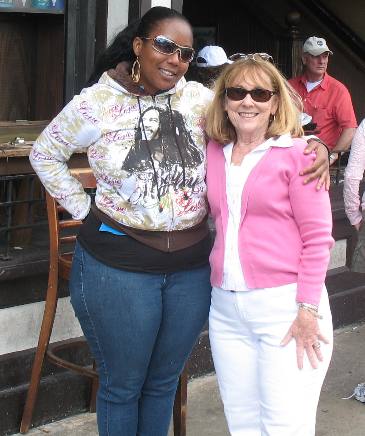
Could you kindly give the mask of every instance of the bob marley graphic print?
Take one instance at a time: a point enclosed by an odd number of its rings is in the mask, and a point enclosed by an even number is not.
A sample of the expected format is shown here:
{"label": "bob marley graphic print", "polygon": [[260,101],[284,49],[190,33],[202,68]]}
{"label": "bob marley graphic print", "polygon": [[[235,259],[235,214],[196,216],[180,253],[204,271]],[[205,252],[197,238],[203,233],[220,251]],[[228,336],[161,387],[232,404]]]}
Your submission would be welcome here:
{"label": "bob marley graphic print", "polygon": [[129,199],[131,203],[142,203],[144,207],[156,207],[157,202],[161,213],[168,201],[168,195],[171,190],[176,194],[180,193],[186,201],[196,185],[202,182],[194,169],[203,163],[204,157],[201,151],[195,144],[190,134],[187,130],[182,115],[178,111],[174,110],[169,105],[164,107],[150,107],[141,112],[135,132],[135,143],[125,158],[122,169],[134,175],[138,180],[135,191],[131,195]]}

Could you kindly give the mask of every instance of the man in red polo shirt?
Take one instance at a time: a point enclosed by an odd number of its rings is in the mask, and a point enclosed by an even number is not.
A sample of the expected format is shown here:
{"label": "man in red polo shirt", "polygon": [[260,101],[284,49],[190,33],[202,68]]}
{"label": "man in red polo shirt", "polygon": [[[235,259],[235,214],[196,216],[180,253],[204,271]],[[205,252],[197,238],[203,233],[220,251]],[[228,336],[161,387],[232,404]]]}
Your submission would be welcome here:
{"label": "man in red polo shirt", "polygon": [[317,136],[326,143],[332,152],[330,158],[332,164],[337,158],[337,153],[347,150],[351,143],[357,124],[349,92],[343,84],[326,73],[329,56],[332,52],[328,47],[325,39],[313,36],[307,39],[303,46],[302,62],[303,64],[303,75],[290,79],[289,82],[301,96],[303,100],[304,110],[308,115],[312,116],[312,122],[316,124]]}

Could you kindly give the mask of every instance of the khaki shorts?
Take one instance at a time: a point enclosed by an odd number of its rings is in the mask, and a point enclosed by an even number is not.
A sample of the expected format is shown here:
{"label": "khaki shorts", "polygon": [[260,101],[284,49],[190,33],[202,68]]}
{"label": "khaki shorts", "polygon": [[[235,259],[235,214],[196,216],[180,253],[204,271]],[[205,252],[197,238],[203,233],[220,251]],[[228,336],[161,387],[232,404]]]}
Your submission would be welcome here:
{"label": "khaki shorts", "polygon": [[363,223],[358,233],[358,239],[353,255],[352,260],[351,271],[361,273],[365,273],[365,226],[364,224],[365,214],[363,214]]}

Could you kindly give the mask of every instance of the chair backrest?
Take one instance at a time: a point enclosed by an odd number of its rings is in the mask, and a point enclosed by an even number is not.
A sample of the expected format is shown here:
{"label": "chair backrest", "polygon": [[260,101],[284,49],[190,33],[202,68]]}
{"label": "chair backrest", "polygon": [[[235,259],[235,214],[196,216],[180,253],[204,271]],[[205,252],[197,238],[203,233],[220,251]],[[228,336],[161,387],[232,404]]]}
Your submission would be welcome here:
{"label": "chair backrest", "polygon": [[[64,251],[62,246],[73,244],[75,242],[78,228],[81,224],[81,220],[75,220],[71,218],[63,218],[62,215],[66,212],[64,208],[57,203],[57,202],[50,194],[46,193],[47,212],[49,229],[50,251],[50,272],[54,269],[55,274],[60,275],[63,279],[68,279],[69,272],[72,260],[73,249],[68,251]],[[92,189],[96,188],[96,181],[93,173],[90,168],[71,169],[72,175],[79,181],[85,189]]]}

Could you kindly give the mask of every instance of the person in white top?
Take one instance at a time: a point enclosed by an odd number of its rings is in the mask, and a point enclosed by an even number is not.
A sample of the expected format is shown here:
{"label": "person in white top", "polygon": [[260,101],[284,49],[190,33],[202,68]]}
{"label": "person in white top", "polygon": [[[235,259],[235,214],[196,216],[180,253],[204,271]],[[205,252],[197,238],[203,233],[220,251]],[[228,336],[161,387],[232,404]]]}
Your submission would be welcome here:
{"label": "person in white top", "polygon": [[348,163],[345,171],[343,195],[346,214],[350,222],[359,233],[358,241],[353,255],[352,264],[352,271],[359,272],[365,273],[365,235],[363,223],[363,215],[365,208],[365,192],[363,195],[360,203],[360,183],[363,178],[365,169],[365,118],[360,124],[356,131],[352,143]]}

